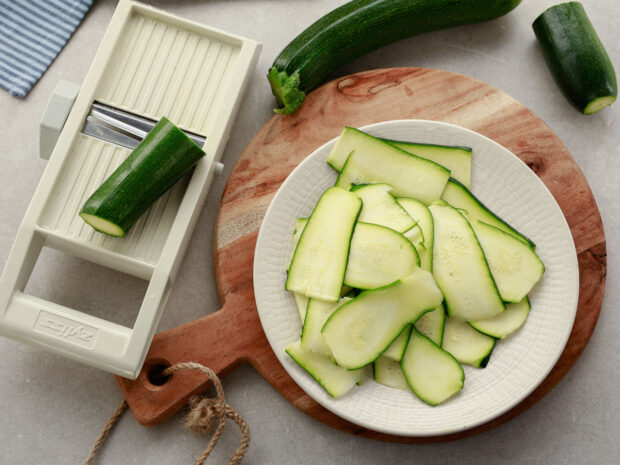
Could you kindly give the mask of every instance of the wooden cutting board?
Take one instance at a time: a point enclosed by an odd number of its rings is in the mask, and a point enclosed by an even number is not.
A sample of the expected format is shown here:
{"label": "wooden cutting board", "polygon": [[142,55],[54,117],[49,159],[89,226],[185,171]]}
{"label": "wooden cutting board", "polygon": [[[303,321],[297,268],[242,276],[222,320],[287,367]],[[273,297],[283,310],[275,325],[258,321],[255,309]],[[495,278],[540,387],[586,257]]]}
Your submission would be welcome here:
{"label": "wooden cutting board", "polygon": [[[243,152],[232,172],[224,192],[216,226],[215,257],[218,291],[224,306],[221,310],[179,327],[156,335],[138,380],[117,379],[136,419],[145,426],[156,425],[170,416],[186,403],[189,397],[208,387],[203,375],[191,372],[176,373],[163,384],[157,373],[164,367],[178,362],[193,361],[209,366],[221,376],[248,362],[279,392],[302,411],[330,426],[358,435],[383,440],[415,443],[453,440],[488,430],[513,418],[531,406],[553,388],[576,361],[591,336],[601,308],[606,278],[606,247],[603,226],[593,195],[581,171],[558,137],[533,113],[511,97],[483,82],[460,74],[426,68],[391,68],[359,73],[331,81],[311,93],[301,109],[292,116],[274,116],[262,127]],[[533,393],[514,408],[490,422],[470,430],[445,436],[408,438],[388,435],[361,428],[334,415],[306,395],[289,376],[275,357],[262,330],[254,300],[252,268],[255,244],[262,219],[273,196],[290,172],[311,152],[340,133],[344,125],[357,127],[393,119],[427,119],[456,124],[478,132],[500,143],[522,159],[543,181],[557,200],[570,226],[577,250],[580,270],[580,295],[575,323],[565,350],[551,373]]]}

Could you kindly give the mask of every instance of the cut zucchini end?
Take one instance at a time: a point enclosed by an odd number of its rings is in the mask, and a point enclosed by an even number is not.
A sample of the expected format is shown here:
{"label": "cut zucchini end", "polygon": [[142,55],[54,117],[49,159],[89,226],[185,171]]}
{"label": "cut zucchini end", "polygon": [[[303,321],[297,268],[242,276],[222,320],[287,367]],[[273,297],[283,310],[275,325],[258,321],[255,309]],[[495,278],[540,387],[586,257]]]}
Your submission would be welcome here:
{"label": "cut zucchini end", "polygon": [[587,104],[584,110],[584,114],[593,114],[612,104],[616,101],[616,96],[610,95],[608,96],[600,97],[593,100]]}
{"label": "cut zucchini end", "polygon": [[109,221],[94,215],[82,212],[79,215],[85,222],[91,226],[97,231],[111,236],[118,237],[122,237],[125,235],[125,231],[119,226]]}
{"label": "cut zucchini end", "polygon": [[299,72],[289,76],[285,71],[280,71],[273,66],[269,71],[267,75],[273,94],[276,98],[277,103],[281,108],[274,109],[274,113],[289,115],[296,111],[302,104],[305,98],[306,93],[299,89],[300,79]]}

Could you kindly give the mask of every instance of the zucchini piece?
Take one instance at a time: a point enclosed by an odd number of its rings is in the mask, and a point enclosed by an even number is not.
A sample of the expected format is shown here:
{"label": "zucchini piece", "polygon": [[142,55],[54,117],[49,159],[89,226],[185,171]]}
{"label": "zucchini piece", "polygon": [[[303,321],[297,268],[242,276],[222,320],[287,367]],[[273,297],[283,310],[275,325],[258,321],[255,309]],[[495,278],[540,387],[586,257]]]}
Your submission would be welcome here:
{"label": "zucchini piece", "polygon": [[484,252],[486,259],[501,296],[505,302],[520,302],[541,278],[545,271],[544,265],[533,249],[520,240],[500,229],[480,221],[476,221],[476,235]]}
{"label": "zucchini piece", "polygon": [[329,317],[322,330],[325,342],[339,366],[349,369],[357,369],[371,363],[379,357],[399,335],[407,324],[414,322],[426,312],[437,307],[444,298],[430,273],[419,268],[415,268],[412,274],[385,287],[363,292],[357,297],[341,306]]}
{"label": "zucchini piece", "polygon": [[462,366],[454,357],[418,331],[414,329],[400,365],[407,382],[414,394],[424,402],[432,406],[438,405],[455,395],[463,388],[465,376]]}
{"label": "zucchini piece", "polygon": [[302,326],[305,320],[309,298],[302,294],[297,293],[293,293],[295,300],[297,306],[302,324]]}
{"label": "zucchini piece", "polygon": [[418,331],[438,345],[441,346],[443,338],[445,319],[446,319],[443,304],[442,304],[434,310],[425,314],[415,323],[415,327]]}
{"label": "zucchini piece", "polygon": [[402,371],[399,361],[395,361],[383,355],[378,358],[373,364],[373,377],[376,382],[383,385],[401,390],[408,391],[409,387]]}
{"label": "zucchini piece", "polygon": [[338,366],[327,356],[304,350],[301,344],[301,340],[288,345],[286,349],[287,354],[302,368],[307,372],[327,391],[329,395],[335,398],[340,397],[350,390],[360,379],[363,374],[363,370],[350,371]]}
{"label": "zucchini piece", "polygon": [[506,310],[490,271],[484,254],[470,224],[461,213],[444,201],[433,203],[429,208],[433,217],[434,227],[433,274],[445,297],[448,315],[468,320],[490,318]]}
{"label": "zucchini piece", "polygon": [[357,222],[351,242],[344,283],[347,286],[359,289],[372,289],[384,286],[410,274],[420,263],[416,249],[404,236],[389,228],[375,224]]}
{"label": "zucchini piece", "polygon": [[368,184],[364,185],[354,186],[350,189],[361,198],[363,205],[358,221],[368,223],[384,226],[402,234],[414,227],[416,223],[396,201],[396,200],[390,193],[394,188],[387,184]]}
{"label": "zucchini piece", "polygon": [[585,114],[593,114],[615,102],[618,90],[615,70],[609,57],[581,3],[577,2],[569,2],[552,6],[540,15],[532,24],[535,35],[539,41],[544,58],[555,82],[569,102],[579,111]]}
{"label": "zucchini piece", "polygon": [[399,197],[409,197],[418,199],[427,204],[439,199],[448,181],[450,174],[449,170],[431,161],[410,154],[363,132],[351,128],[345,136],[355,138],[356,147],[347,160],[336,181],[336,187],[348,189],[357,184],[386,183],[393,186],[392,195]]}
{"label": "zucchini piece", "polygon": [[383,46],[414,35],[453,26],[483,22],[497,18],[509,12],[519,4],[521,0],[353,0],[328,13],[306,29],[288,44],[275,60],[267,75],[273,93],[280,108],[275,112],[290,114],[300,107],[307,93],[322,83],[334,70],[358,57]]}
{"label": "zucchini piece", "polygon": [[350,243],[356,221],[362,206],[360,198],[355,194],[339,188],[329,188],[323,193],[315,207],[300,238],[291,263],[286,284],[286,290],[301,293],[309,297],[335,302],[339,300],[347,265]]}
{"label": "zucchini piece", "polygon": [[322,327],[330,315],[340,306],[351,299],[343,296],[337,303],[323,301],[313,298],[309,299],[301,337],[301,345],[304,350],[309,351],[327,356],[332,356],[324,341],[321,332]]}
{"label": "zucchini piece", "polygon": [[407,142],[399,141],[385,140],[393,145],[414,155],[433,161],[445,167],[451,171],[451,177],[457,180],[469,189],[471,180],[472,148],[459,146],[448,146]]}
{"label": "zucchini piece", "polygon": [[527,243],[532,247],[536,245],[528,238],[509,225],[490,210],[481,202],[463,185],[454,179],[450,179],[447,184],[442,194],[441,198],[457,209],[464,210],[467,218],[474,228],[477,220],[479,220],[496,227],[506,232]]}
{"label": "zucchini piece", "polygon": [[290,256],[289,263],[287,266],[286,271],[290,270],[290,263],[292,260],[293,255],[298,243],[302,233],[307,223],[308,218],[297,218],[295,229],[293,235],[293,247]]}
{"label": "zucchini piece", "polygon": [[432,256],[434,236],[434,229],[432,215],[426,206],[418,200],[406,198],[398,198],[397,201],[400,206],[409,214],[422,230],[424,249],[418,251],[420,258],[422,268],[428,271],[432,271]]}
{"label": "zucchini piece", "polygon": [[474,329],[489,336],[499,339],[503,339],[518,330],[525,322],[529,314],[531,307],[528,297],[525,297],[520,303],[511,303],[506,305],[506,311],[490,319],[471,321],[469,323]]}
{"label": "zucchini piece", "polygon": [[451,354],[461,363],[480,368],[486,367],[490,359],[490,357],[495,345],[496,339],[480,332],[475,329],[466,322],[452,317],[448,317],[445,324],[444,336],[442,344],[442,348]]}
{"label": "zucchini piece", "polygon": [[148,208],[190,170],[206,153],[182,131],[166,118],[162,118],[123,162],[86,201],[79,214],[84,221],[98,231],[113,236],[122,237]]}
{"label": "zucchini piece", "polygon": [[407,325],[400,334],[385,351],[382,355],[382,357],[386,357],[396,362],[400,362],[404,354],[410,335],[412,329],[411,325]]}

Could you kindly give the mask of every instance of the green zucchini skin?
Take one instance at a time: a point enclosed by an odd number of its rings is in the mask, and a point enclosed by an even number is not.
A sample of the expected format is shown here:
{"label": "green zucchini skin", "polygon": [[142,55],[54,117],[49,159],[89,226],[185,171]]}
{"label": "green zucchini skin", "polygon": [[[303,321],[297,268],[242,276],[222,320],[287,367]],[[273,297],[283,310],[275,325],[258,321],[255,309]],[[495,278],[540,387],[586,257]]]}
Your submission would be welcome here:
{"label": "green zucchini skin", "polygon": [[332,71],[360,56],[393,42],[418,34],[454,26],[483,22],[503,16],[518,6],[521,0],[353,0],[330,12],[311,25],[286,46],[275,60],[267,76],[280,109],[276,109],[276,113],[291,114],[302,104],[306,93],[320,85]]}
{"label": "green zucchini skin", "polygon": [[91,196],[85,203],[79,215],[85,220],[90,215],[104,220],[118,226],[120,232],[115,234],[96,228],[101,232],[122,237],[148,208],[196,164],[205,152],[198,146],[182,131],[167,119],[163,117],[134,150]]}
{"label": "green zucchini skin", "polygon": [[[614,102],[617,96],[617,83],[615,71],[609,57],[581,3],[577,2],[570,2],[556,5],[548,9],[537,18],[532,25],[535,34],[540,43],[543,55],[555,81],[569,102],[579,111],[586,114],[594,113]],[[597,99],[600,103],[596,104]]]}

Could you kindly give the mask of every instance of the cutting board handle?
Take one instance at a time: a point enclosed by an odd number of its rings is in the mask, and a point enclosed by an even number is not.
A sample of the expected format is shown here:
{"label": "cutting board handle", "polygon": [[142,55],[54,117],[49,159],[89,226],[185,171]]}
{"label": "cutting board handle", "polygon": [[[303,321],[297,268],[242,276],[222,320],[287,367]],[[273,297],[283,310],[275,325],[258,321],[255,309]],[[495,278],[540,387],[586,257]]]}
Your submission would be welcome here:
{"label": "cutting board handle", "polygon": [[[157,424],[165,420],[185,404],[191,396],[202,392],[207,388],[209,383],[205,375],[198,372],[187,370],[175,373],[167,378],[160,373],[167,367],[182,362],[197,362],[209,367],[221,378],[243,363],[250,360],[257,338],[265,338],[259,325],[248,325],[247,319],[254,319],[253,298],[233,294],[228,296],[221,310],[215,312],[176,328],[156,335],[150,348],[141,371],[136,380],[116,377],[134,415],[139,422],[148,426]],[[248,331],[248,327],[255,327],[257,331]]]}

